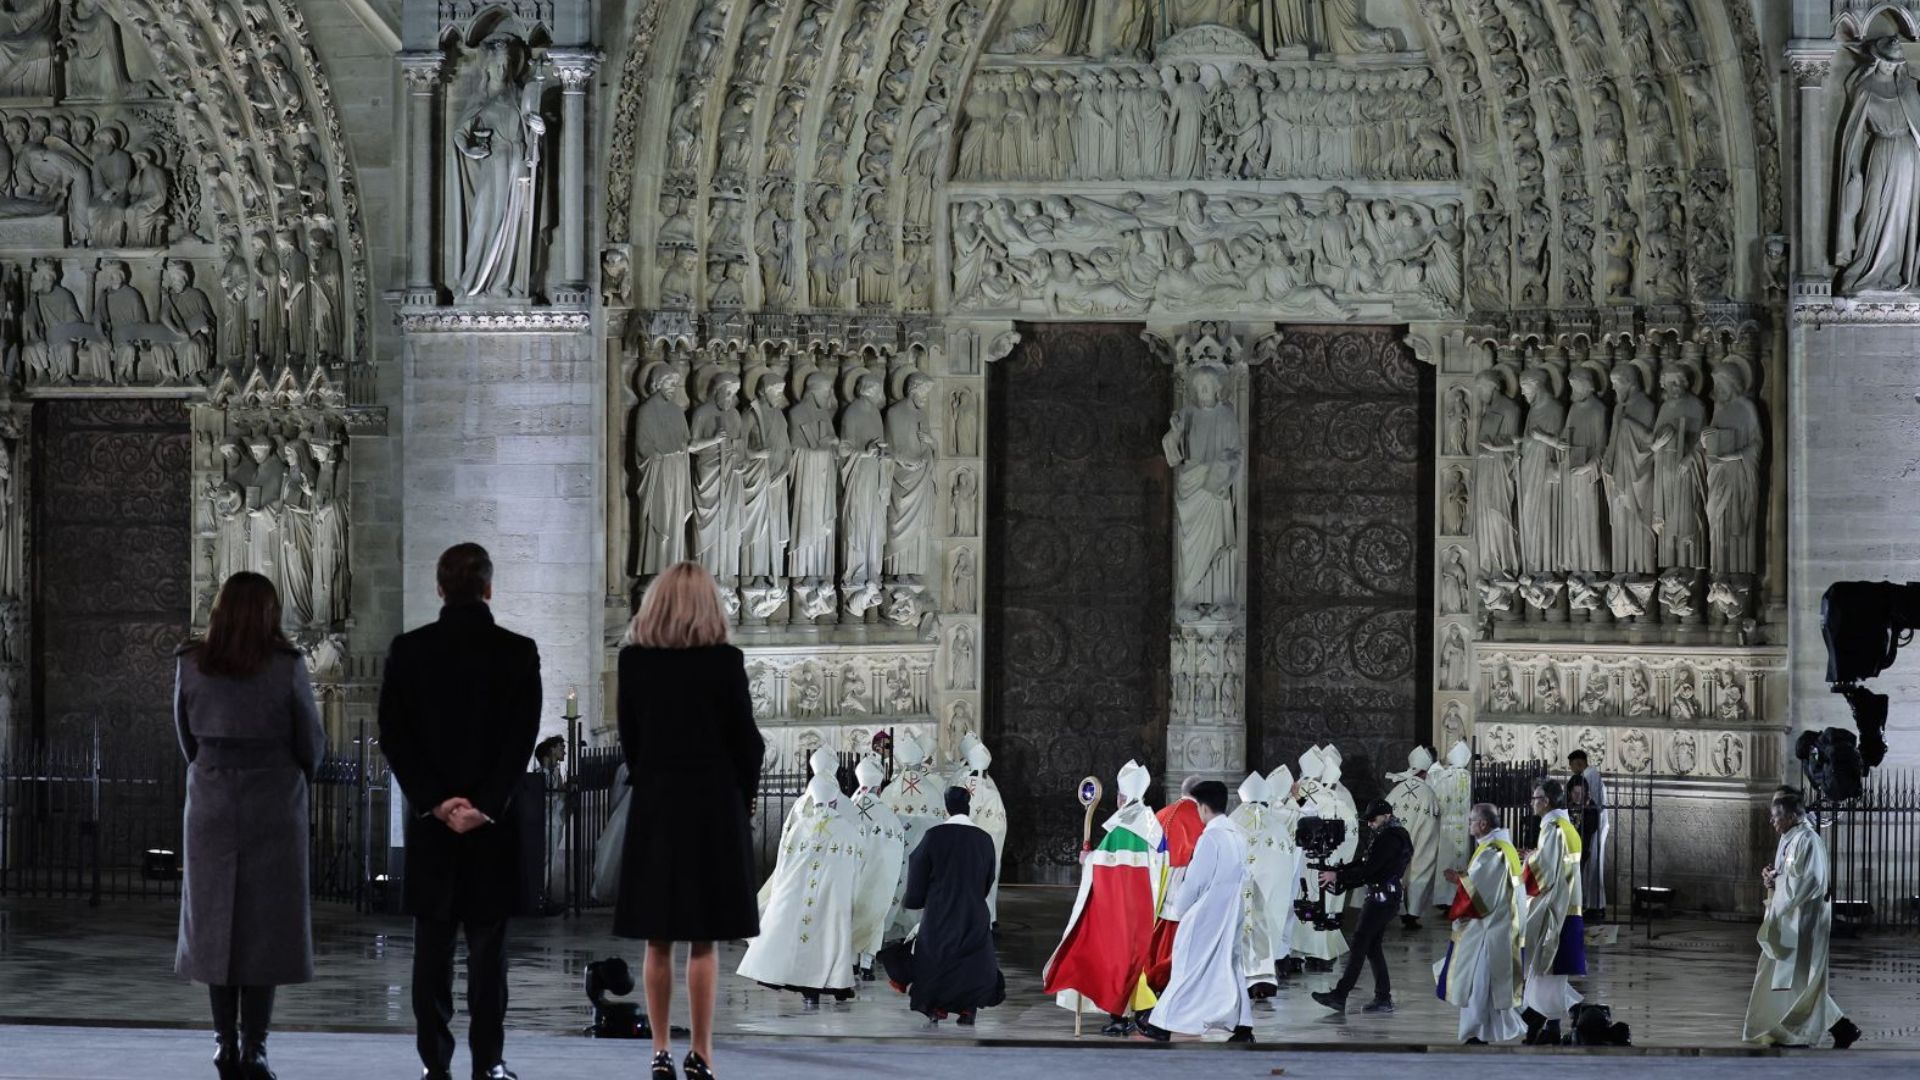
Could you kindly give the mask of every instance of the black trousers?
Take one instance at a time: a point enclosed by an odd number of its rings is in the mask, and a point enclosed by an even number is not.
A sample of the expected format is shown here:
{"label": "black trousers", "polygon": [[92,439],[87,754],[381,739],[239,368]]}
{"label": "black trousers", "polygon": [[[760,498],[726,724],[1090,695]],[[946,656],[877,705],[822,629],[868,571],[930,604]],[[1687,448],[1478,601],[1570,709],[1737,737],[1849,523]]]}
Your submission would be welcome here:
{"label": "black trousers", "polygon": [[416,918],[412,989],[412,1004],[417,1026],[417,1047],[423,1066],[430,1071],[449,1072],[455,1044],[449,1025],[454,1012],[452,991],[456,934],[463,928],[467,946],[467,1003],[470,1016],[469,1039],[473,1073],[477,1076],[503,1061],[505,1015],[508,1002],[505,920],[482,923]]}
{"label": "black trousers", "polygon": [[1385,933],[1399,911],[1398,896],[1393,901],[1380,902],[1370,899],[1365,903],[1353,938],[1344,973],[1332,992],[1344,998],[1358,983],[1363,962],[1371,966],[1374,979],[1376,999],[1389,999],[1391,995],[1390,979],[1383,943]]}

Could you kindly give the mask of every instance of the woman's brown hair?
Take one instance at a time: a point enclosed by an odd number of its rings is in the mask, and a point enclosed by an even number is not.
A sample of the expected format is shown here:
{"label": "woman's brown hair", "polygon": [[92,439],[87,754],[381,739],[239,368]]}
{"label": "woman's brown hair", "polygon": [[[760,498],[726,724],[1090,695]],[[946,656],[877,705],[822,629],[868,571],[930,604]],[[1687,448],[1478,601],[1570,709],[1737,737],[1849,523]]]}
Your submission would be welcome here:
{"label": "woman's brown hair", "polygon": [[639,610],[630,624],[628,636],[631,643],[652,648],[678,649],[724,644],[728,637],[728,626],[715,578],[696,562],[680,562],[661,573],[647,589]]}
{"label": "woman's brown hair", "polygon": [[221,587],[211,612],[206,636],[195,651],[197,667],[204,675],[247,678],[265,669],[275,651],[292,648],[281,628],[282,606],[273,582],[260,574],[244,571],[233,574]]}

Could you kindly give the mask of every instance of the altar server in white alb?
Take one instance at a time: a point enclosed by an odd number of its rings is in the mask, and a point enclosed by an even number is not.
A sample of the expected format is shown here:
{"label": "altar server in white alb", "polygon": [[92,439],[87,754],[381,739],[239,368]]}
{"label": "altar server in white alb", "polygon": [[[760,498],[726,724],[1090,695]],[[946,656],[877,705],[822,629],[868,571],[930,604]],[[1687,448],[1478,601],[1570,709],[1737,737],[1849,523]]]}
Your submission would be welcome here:
{"label": "altar server in white alb", "polygon": [[[1449,751],[1445,762],[1428,769],[1427,781],[1434,794],[1438,816],[1436,871],[1430,896],[1421,902],[1444,911],[1452,904],[1458,889],[1445,873],[1449,870],[1462,874],[1467,868],[1473,845],[1468,821],[1471,804],[1471,749],[1464,740],[1456,743]],[[1415,894],[1409,892],[1409,907],[1414,906]]]}
{"label": "altar server in white alb", "polygon": [[1744,1025],[1743,1039],[1762,1044],[1806,1047],[1819,1043],[1823,1032],[1832,1034],[1835,1049],[1845,1049],[1860,1038],[1860,1028],[1845,1016],[1829,994],[1829,940],[1831,927],[1830,868],[1824,841],[1805,819],[1803,800],[1797,789],[1783,788],[1772,799],[1768,821],[1780,836],[1772,864],[1761,872],[1769,896],[1758,937],[1761,953]]}
{"label": "altar server in white alb", "polygon": [[1405,876],[1405,902],[1401,914],[1401,922],[1409,930],[1418,929],[1423,907],[1431,897],[1434,883],[1438,878],[1440,845],[1438,800],[1426,777],[1435,760],[1426,747],[1418,746],[1408,756],[1409,771],[1387,775],[1395,783],[1386,800],[1394,807],[1394,816],[1404,826],[1412,843],[1412,859]]}
{"label": "altar server in white alb", "polygon": [[[901,824],[903,847],[910,857],[927,830],[946,821],[942,797],[947,784],[928,763],[926,748],[909,733],[900,733],[893,745],[895,774],[885,789],[885,802]],[[905,909],[903,903],[905,883],[904,877],[890,908],[888,928],[883,936],[887,942],[906,940],[920,920],[920,912]]]}
{"label": "altar server in white alb", "polygon": [[1561,1021],[1583,997],[1570,985],[1570,976],[1586,974],[1581,868],[1582,838],[1566,810],[1561,783],[1548,778],[1534,786],[1531,809],[1541,818],[1538,846],[1525,856],[1523,878],[1527,898],[1524,937],[1525,980],[1523,994],[1527,1044],[1558,1045],[1561,1041]]}
{"label": "altar server in white alb", "polygon": [[1462,1043],[1472,1045],[1505,1042],[1520,1038],[1526,1030],[1519,1014],[1522,986],[1522,926],[1521,897],[1522,860],[1506,829],[1500,827],[1494,806],[1483,803],[1472,806],[1468,824],[1477,845],[1465,874],[1448,870],[1449,879],[1456,887],[1456,897],[1449,910],[1453,933],[1447,953],[1435,966],[1437,996],[1461,1009],[1457,1035]]}
{"label": "altar server in white alb", "polygon": [[970,819],[994,841],[996,878],[988,899],[990,917],[997,925],[998,869],[1003,853],[1008,824],[1005,806],[995,782],[987,773],[993,759],[991,751],[976,737],[970,733],[962,739],[960,746],[963,762],[953,779],[952,786],[968,789],[971,802]]}
{"label": "altar server in white alb", "polygon": [[1172,1034],[1201,1035],[1211,1030],[1228,1030],[1232,1042],[1252,1042],[1252,1012],[1239,946],[1244,910],[1243,887],[1248,870],[1248,837],[1227,815],[1227,788],[1220,781],[1202,781],[1191,792],[1204,825],[1180,887],[1162,909],[1161,917],[1179,924],[1173,943],[1172,976],[1142,1031],[1150,1037],[1165,1040]]}
{"label": "altar server in white alb", "polygon": [[816,1007],[823,993],[842,1000],[853,996],[854,962],[853,907],[861,863],[862,840],[831,771],[817,770],[806,792],[789,817],[774,873],[763,893],[759,936],[750,942],[737,974],[768,986],[800,993],[807,1007]]}
{"label": "altar server in white alb", "polygon": [[853,911],[853,935],[859,973],[870,981],[873,976],[874,960],[883,945],[894,899],[903,892],[907,853],[901,823],[879,794],[885,778],[884,767],[877,756],[869,754],[856,765],[857,789],[851,801],[853,816],[862,840],[862,858]]}
{"label": "altar server in white alb", "polygon": [[1297,888],[1301,861],[1293,830],[1300,813],[1289,797],[1292,781],[1291,772],[1283,766],[1268,778],[1253,772],[1239,787],[1240,804],[1230,817],[1246,836],[1249,847],[1248,872],[1243,888],[1245,904],[1240,948],[1250,995],[1258,1000],[1275,996],[1280,970],[1292,954],[1293,899]]}
{"label": "altar server in white alb", "polygon": [[[1345,841],[1329,858],[1336,866],[1350,860],[1358,844],[1357,818],[1348,803],[1343,803],[1336,791],[1326,786],[1321,778],[1327,774],[1328,764],[1321,749],[1313,748],[1304,753],[1299,760],[1302,775],[1298,785],[1301,817],[1319,817],[1339,819],[1345,823]],[[1292,947],[1304,961],[1308,970],[1323,972],[1332,970],[1334,960],[1346,954],[1350,947],[1339,929],[1317,930],[1311,923],[1295,921],[1292,932]],[[1329,914],[1338,916],[1346,904],[1345,896],[1325,892],[1317,873],[1305,871],[1303,859],[1299,880],[1302,896],[1320,902]]]}

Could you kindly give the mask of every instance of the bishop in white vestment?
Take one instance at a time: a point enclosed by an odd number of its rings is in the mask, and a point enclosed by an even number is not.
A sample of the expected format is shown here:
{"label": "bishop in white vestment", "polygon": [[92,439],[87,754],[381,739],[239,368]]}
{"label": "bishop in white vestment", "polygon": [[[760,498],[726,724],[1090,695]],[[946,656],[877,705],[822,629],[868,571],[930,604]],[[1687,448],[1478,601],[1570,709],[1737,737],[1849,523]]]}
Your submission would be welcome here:
{"label": "bishop in white vestment", "polygon": [[877,756],[869,754],[856,765],[856,776],[860,785],[852,799],[852,812],[862,840],[862,858],[853,911],[853,934],[858,968],[870,977],[875,958],[883,944],[894,900],[903,892],[907,851],[904,846],[902,823],[879,795],[886,774]]}
{"label": "bishop in white vestment", "polygon": [[1456,884],[1456,897],[1449,911],[1453,933],[1447,953],[1434,967],[1438,997],[1461,1009],[1457,1037],[1465,1044],[1499,1043],[1519,1038],[1526,1031],[1519,1015],[1522,986],[1522,860],[1507,831],[1499,826],[1495,808],[1485,803],[1472,807],[1468,825],[1478,843],[1465,874],[1449,871],[1449,880]]}
{"label": "bishop in white vestment", "polygon": [[1230,818],[1246,836],[1249,847],[1248,872],[1242,893],[1246,902],[1241,939],[1241,952],[1250,994],[1263,1000],[1276,992],[1280,966],[1292,953],[1293,902],[1301,870],[1301,855],[1295,843],[1295,828],[1300,813],[1289,797],[1293,781],[1290,771],[1283,766],[1269,778],[1253,772],[1239,787],[1240,804]]}
{"label": "bishop in white vestment", "polygon": [[[928,762],[926,749],[908,732],[896,736],[893,746],[895,773],[885,790],[886,804],[901,823],[903,847],[910,857],[928,830],[946,821],[943,802],[945,784]],[[905,940],[920,922],[920,912],[904,909],[905,875],[890,907],[887,929],[884,936],[886,942]]]}
{"label": "bishop in white vestment", "polygon": [[1771,803],[1769,821],[1780,837],[1772,865],[1761,872],[1769,892],[1765,913],[1757,938],[1761,952],[1743,1031],[1743,1039],[1764,1045],[1813,1046],[1825,1031],[1833,1034],[1835,1048],[1844,1049],[1859,1038],[1860,1028],[1845,1017],[1829,993],[1829,942],[1831,926],[1830,868],[1824,841],[1806,820],[1799,793],[1784,789]]}
{"label": "bishop in white vestment", "polygon": [[1244,910],[1243,886],[1248,870],[1248,837],[1226,814],[1227,791],[1220,781],[1205,781],[1192,790],[1204,825],[1182,883],[1162,910],[1161,917],[1179,923],[1173,946],[1172,977],[1150,1014],[1148,1036],[1164,1039],[1164,1033],[1199,1035],[1214,1029],[1233,1031],[1233,1041],[1252,1041],[1252,1012],[1239,946]]}
{"label": "bishop in white vestment", "polygon": [[[1305,752],[1299,760],[1302,775],[1299,784],[1301,817],[1337,818],[1345,822],[1345,841],[1330,857],[1330,864],[1339,865],[1351,859],[1358,842],[1358,821],[1349,801],[1345,803],[1322,780],[1330,768],[1322,749],[1314,748]],[[1291,944],[1312,970],[1332,971],[1332,961],[1346,954],[1350,947],[1339,929],[1319,930],[1309,923],[1295,921]],[[1306,871],[1303,860],[1299,880],[1300,895],[1320,902],[1327,912],[1337,916],[1347,903],[1343,895],[1326,893],[1317,873]],[[1331,766],[1336,776],[1338,765]]]}
{"label": "bishop in white vestment", "polygon": [[996,878],[988,899],[990,918],[997,925],[998,869],[1003,853],[1008,824],[1005,806],[994,780],[986,774],[993,759],[991,751],[976,737],[970,733],[960,742],[964,761],[952,780],[952,786],[968,789],[971,799],[970,819],[994,841]]}
{"label": "bishop in white vestment", "polygon": [[1416,746],[1408,756],[1409,771],[1389,774],[1387,778],[1396,782],[1386,798],[1393,807],[1395,816],[1405,828],[1412,843],[1413,855],[1407,870],[1404,883],[1406,901],[1401,914],[1402,923],[1410,929],[1418,929],[1422,905],[1431,897],[1434,882],[1438,879],[1440,849],[1438,800],[1427,780],[1428,771],[1435,761],[1425,747]]}
{"label": "bishop in white vestment", "polygon": [[843,1000],[852,996],[854,965],[853,908],[862,855],[861,837],[832,774],[818,771],[788,820],[774,873],[763,893],[760,935],[750,942],[737,974],[774,988],[798,991],[810,1007],[825,993]]}
{"label": "bishop in white vestment", "polygon": [[[1461,874],[1466,870],[1472,850],[1472,841],[1467,818],[1471,805],[1471,769],[1472,751],[1463,739],[1451,748],[1444,763],[1433,766],[1428,772],[1427,781],[1435,796],[1438,817],[1436,873],[1430,896],[1420,902],[1445,910],[1450,906],[1456,894],[1456,887],[1446,875],[1448,869]],[[1417,896],[1409,891],[1409,907],[1413,907]]]}

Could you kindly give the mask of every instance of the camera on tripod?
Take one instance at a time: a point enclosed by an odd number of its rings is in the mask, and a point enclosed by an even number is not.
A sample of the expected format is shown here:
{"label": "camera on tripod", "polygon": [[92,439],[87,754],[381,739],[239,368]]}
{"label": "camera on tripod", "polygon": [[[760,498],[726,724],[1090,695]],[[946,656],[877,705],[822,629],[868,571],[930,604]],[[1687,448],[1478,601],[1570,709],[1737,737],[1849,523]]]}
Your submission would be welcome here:
{"label": "camera on tripod", "polygon": [[[1306,856],[1306,866],[1310,873],[1339,870],[1329,860],[1346,841],[1346,825],[1340,818],[1301,818],[1296,828],[1296,843]],[[1340,929],[1340,914],[1328,912],[1320,896],[1310,898],[1302,897],[1294,900],[1297,919],[1317,930],[1326,931]],[[1322,894],[1343,894],[1346,887],[1336,884],[1324,887]]]}

